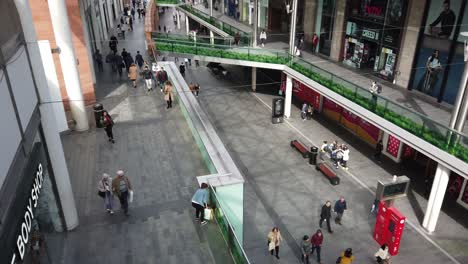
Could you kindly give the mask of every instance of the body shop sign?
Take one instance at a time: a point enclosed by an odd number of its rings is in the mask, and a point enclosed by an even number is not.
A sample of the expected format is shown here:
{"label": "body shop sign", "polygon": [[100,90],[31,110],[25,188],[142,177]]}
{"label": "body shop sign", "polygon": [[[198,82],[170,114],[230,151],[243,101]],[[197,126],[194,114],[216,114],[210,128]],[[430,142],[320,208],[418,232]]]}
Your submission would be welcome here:
{"label": "body shop sign", "polygon": [[41,162],[37,166],[36,172],[34,178],[33,185],[31,189],[30,194],[27,205],[22,218],[20,228],[17,232],[16,245],[16,249],[14,252],[10,263],[13,264],[20,260],[22,261],[24,259],[26,248],[30,239],[30,234],[32,227],[32,223],[35,216],[34,214],[34,210],[37,206],[39,197],[41,191],[44,178],[43,173],[43,166]]}

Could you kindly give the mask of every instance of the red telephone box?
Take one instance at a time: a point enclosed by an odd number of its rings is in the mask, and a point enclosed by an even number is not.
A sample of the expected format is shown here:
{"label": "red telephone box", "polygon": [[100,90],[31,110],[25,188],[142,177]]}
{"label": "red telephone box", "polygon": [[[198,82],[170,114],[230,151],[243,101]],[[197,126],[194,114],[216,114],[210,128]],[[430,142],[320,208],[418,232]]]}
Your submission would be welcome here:
{"label": "red telephone box", "polygon": [[376,241],[377,241],[379,245],[381,245],[385,243],[387,238],[387,232],[389,221],[389,212],[384,202],[380,201],[382,202],[379,202],[378,212],[373,236]]}
{"label": "red telephone box", "polygon": [[389,248],[389,252],[392,256],[398,254],[400,242],[406,220],[406,217],[399,212],[395,207],[391,207],[387,209],[389,219],[386,242]]}

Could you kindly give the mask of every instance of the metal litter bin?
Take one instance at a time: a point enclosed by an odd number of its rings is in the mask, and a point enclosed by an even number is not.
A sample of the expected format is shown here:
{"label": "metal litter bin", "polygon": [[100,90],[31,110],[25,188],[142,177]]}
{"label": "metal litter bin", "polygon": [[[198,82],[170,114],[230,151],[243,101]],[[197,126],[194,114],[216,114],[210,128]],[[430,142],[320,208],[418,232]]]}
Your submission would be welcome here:
{"label": "metal litter bin", "polygon": [[313,145],[310,149],[309,158],[309,164],[314,165],[316,165],[317,161],[316,163],[318,152],[318,148],[314,146]]}

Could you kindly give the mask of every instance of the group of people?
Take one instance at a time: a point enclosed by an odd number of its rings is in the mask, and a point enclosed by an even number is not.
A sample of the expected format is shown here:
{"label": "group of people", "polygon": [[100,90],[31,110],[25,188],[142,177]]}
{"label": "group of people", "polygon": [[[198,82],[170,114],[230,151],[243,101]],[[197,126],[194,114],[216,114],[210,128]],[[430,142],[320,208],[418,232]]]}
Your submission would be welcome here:
{"label": "group of people", "polygon": [[313,112],[314,110],[312,105],[305,102],[304,102],[301,109],[301,117],[303,121],[308,120],[310,120],[313,114]]}
{"label": "group of people", "polygon": [[328,142],[324,140],[320,149],[319,158],[322,160],[324,160],[323,156],[325,153],[329,153],[332,161],[335,168],[338,169],[338,165],[342,165],[343,169],[348,170],[348,164],[350,152],[349,148],[344,144],[339,144],[336,140],[328,144]]}
{"label": "group of people", "polygon": [[98,195],[103,198],[106,211],[110,214],[114,214],[114,208],[113,203],[114,195],[117,195],[121,205],[122,210],[126,216],[129,216],[128,208],[129,206],[129,201],[131,202],[133,198],[133,190],[130,182],[127,176],[126,177],[123,170],[117,170],[115,179],[112,179],[108,173],[104,173],[98,183],[97,187],[98,191]]}

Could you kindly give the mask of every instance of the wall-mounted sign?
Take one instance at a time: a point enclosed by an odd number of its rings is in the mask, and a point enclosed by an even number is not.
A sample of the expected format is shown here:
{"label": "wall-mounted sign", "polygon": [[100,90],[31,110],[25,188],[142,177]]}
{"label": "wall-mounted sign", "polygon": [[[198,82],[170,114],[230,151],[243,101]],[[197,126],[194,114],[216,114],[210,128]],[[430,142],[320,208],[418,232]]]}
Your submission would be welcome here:
{"label": "wall-mounted sign", "polygon": [[378,41],[379,39],[379,33],[375,31],[367,29],[363,29],[362,32],[362,37],[372,40]]}
{"label": "wall-mounted sign", "polygon": [[37,166],[34,178],[33,184],[30,191],[30,195],[24,213],[18,233],[16,241],[16,249],[11,259],[11,264],[15,263],[19,260],[23,260],[25,255],[27,245],[30,240],[30,233],[32,228],[32,224],[35,217],[34,210],[37,206],[39,197],[43,184],[44,179],[43,170],[43,166],[41,162]]}

